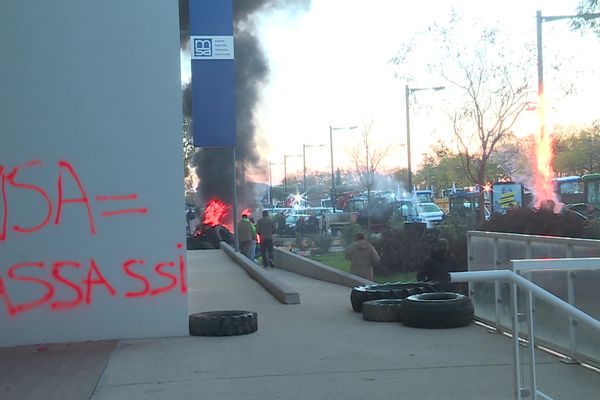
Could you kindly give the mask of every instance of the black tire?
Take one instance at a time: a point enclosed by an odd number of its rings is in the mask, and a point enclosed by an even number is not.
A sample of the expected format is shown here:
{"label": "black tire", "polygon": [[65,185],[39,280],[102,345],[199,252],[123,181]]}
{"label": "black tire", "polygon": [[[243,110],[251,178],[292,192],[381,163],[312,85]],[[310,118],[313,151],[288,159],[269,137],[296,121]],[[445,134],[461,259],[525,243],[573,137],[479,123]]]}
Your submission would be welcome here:
{"label": "black tire", "polygon": [[216,311],[196,313],[189,316],[189,329],[190,335],[199,336],[226,336],[241,335],[256,332],[258,328],[257,317],[257,312],[232,310],[230,311]]}
{"label": "black tire", "polygon": [[470,324],[474,317],[474,309],[472,301],[467,297],[461,294],[449,292],[438,292],[436,293],[426,293],[410,296],[405,299],[401,306],[402,321],[404,325],[411,327],[437,329],[463,327]]}
{"label": "black tire", "polygon": [[376,322],[401,322],[401,305],[404,300],[402,299],[384,299],[382,300],[376,300],[364,302],[362,306],[362,315],[364,320]]}
{"label": "black tire", "polygon": [[411,295],[420,293],[435,292],[439,291],[439,285],[435,282],[398,282],[394,283],[377,284],[365,286],[360,286],[353,288],[350,296],[352,307],[355,312],[362,312],[362,304],[367,301],[387,299],[403,299]]}
{"label": "black tire", "polygon": [[352,290],[350,298],[352,307],[355,312],[361,312],[362,310],[362,306],[365,300],[364,299],[365,294],[364,290],[361,290],[362,287],[357,287]]}

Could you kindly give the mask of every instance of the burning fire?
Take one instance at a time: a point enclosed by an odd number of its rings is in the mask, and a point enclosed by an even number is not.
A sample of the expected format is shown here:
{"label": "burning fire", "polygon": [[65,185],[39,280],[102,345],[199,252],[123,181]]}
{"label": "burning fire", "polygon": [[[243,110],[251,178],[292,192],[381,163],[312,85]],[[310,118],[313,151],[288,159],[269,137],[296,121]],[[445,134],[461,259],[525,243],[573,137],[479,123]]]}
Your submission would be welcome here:
{"label": "burning fire", "polygon": [[213,198],[208,203],[204,212],[203,224],[213,227],[222,224],[223,219],[230,211],[231,207],[223,202],[217,198]]}
{"label": "burning fire", "polygon": [[554,157],[554,151],[551,138],[545,131],[544,125],[545,115],[545,103],[543,94],[540,94],[538,106],[539,110],[540,126],[535,136],[533,164],[534,180],[533,191],[535,195],[535,204],[538,208],[544,200],[552,200],[557,204],[557,199],[554,192],[553,181],[555,176],[555,172],[552,166],[552,161]]}
{"label": "burning fire", "polygon": [[244,214],[248,216],[249,217],[251,217],[252,212],[250,208],[247,208],[242,211],[241,215],[245,215]]}

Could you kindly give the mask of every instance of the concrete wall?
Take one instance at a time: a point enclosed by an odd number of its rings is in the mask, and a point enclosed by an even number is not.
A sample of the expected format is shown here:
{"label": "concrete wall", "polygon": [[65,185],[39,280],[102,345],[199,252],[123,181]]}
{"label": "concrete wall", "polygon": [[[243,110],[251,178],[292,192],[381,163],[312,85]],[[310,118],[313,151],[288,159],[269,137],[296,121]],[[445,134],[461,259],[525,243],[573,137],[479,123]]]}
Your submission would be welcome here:
{"label": "concrete wall", "polygon": [[185,281],[184,222],[178,8],[176,1],[148,0],[9,0],[0,2],[0,136],[0,347],[30,343],[187,335],[187,300]]}
{"label": "concrete wall", "polygon": [[295,254],[287,250],[279,248],[275,248],[274,257],[274,263],[276,267],[308,277],[332,283],[349,287],[353,287],[363,285],[373,284],[374,282],[365,279],[350,273],[345,272],[328,266],[324,264]]}

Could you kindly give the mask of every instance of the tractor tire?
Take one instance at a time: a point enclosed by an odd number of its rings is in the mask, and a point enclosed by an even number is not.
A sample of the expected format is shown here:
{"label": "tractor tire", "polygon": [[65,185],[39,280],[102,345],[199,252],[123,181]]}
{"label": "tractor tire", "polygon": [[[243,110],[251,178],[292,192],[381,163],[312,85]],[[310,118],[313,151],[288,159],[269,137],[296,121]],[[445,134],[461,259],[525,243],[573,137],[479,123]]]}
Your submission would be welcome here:
{"label": "tractor tire", "polygon": [[438,292],[436,293],[427,293],[419,294],[407,297],[401,306],[402,322],[405,326],[420,328],[438,329],[462,327],[470,324],[474,317],[474,307],[472,301],[467,297],[461,294],[449,292]]}
{"label": "tractor tire", "polygon": [[215,311],[196,313],[189,316],[189,329],[190,335],[197,336],[225,336],[242,335],[256,332],[258,328],[257,317],[257,312],[232,310],[230,311]]}
{"label": "tractor tire", "polygon": [[396,283],[388,283],[354,287],[350,296],[352,307],[355,312],[362,312],[362,304],[367,301],[389,299],[403,299],[414,294],[434,292],[440,292],[439,285],[435,282],[400,282]]}
{"label": "tractor tire", "polygon": [[364,320],[376,322],[399,322],[402,320],[401,315],[401,305],[404,300],[402,299],[384,299],[382,300],[376,300],[364,302],[362,308],[362,315]]}

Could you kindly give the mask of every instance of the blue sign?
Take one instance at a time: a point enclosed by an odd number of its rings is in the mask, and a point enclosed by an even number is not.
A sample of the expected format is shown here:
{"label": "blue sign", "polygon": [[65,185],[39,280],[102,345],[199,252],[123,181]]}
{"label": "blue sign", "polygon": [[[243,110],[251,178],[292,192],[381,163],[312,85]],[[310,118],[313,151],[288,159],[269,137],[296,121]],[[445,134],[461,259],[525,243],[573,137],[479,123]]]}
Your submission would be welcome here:
{"label": "blue sign", "polygon": [[192,61],[192,124],[195,147],[228,147],[235,146],[236,140],[235,107],[235,74],[233,36],[233,9],[232,0],[189,0],[190,26],[190,38]]}

